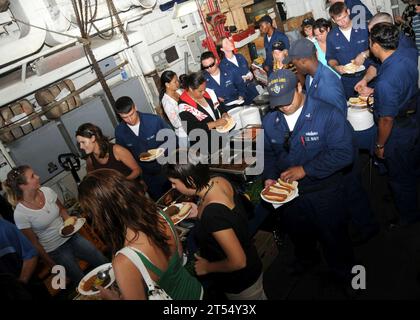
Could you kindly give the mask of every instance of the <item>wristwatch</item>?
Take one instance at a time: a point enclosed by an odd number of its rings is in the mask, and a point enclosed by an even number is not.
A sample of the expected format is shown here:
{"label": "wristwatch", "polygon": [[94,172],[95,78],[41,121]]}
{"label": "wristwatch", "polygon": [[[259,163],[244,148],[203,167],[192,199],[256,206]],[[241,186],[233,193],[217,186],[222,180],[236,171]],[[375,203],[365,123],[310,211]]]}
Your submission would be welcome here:
{"label": "wristwatch", "polygon": [[375,145],[377,149],[383,149],[384,147],[384,145],[378,144]]}

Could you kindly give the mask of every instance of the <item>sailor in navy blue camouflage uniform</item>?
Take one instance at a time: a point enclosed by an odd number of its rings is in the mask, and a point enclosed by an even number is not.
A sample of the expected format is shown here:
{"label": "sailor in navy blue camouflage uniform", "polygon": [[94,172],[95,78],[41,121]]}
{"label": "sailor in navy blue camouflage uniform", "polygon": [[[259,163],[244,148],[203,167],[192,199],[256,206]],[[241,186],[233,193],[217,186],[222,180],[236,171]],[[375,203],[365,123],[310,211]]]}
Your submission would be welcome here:
{"label": "sailor in navy blue camouflage uniform", "polygon": [[270,113],[263,119],[264,137],[264,167],[263,178],[266,186],[274,184],[279,177],[287,182],[299,181],[299,196],[281,207],[283,224],[293,243],[297,260],[295,265],[304,269],[319,262],[317,243],[320,244],[327,263],[335,275],[343,279],[349,279],[353,261],[353,253],[347,230],[347,221],[343,204],[342,170],[353,162],[352,134],[346,119],[338,108],[318,100],[312,99],[307,100],[295,75],[289,70],[280,70],[272,73],[269,79],[268,90],[270,97],[270,105],[278,110]]}
{"label": "sailor in navy blue camouflage uniform", "polygon": [[218,98],[220,103],[222,103],[227,110],[232,109],[244,103],[246,96],[246,86],[241,76],[238,72],[234,72],[229,68],[220,68],[213,53],[208,51],[201,54],[201,67],[203,71],[203,75],[207,82],[206,87],[213,90]]}
{"label": "sailor in navy blue camouflage uniform", "polygon": [[[367,24],[362,25],[354,24],[350,18],[349,10],[344,3],[338,2],[331,6],[329,12],[332,19],[337,25],[328,33],[327,40],[327,46],[326,57],[328,64],[336,70],[341,76],[347,100],[355,95],[354,86],[363,78],[363,73],[359,72],[348,74],[344,68],[345,65],[351,63],[359,54],[368,50],[368,31]],[[371,63],[370,59],[366,59],[363,66],[367,69]]]}
{"label": "sailor in navy blue camouflage uniform", "polygon": [[[381,63],[377,58],[371,56],[372,62],[363,78],[357,83],[354,89],[362,96],[369,96],[373,91],[376,76]],[[402,32],[400,32],[398,46],[398,50],[409,58],[414,60],[417,64],[418,58],[418,51],[415,44],[413,40],[408,37]],[[376,24],[384,22],[388,23],[393,24],[393,19],[391,15],[385,12],[381,12],[374,15],[370,21],[368,25],[369,32]],[[363,63],[367,56],[370,55],[370,50],[366,50],[364,53],[360,54],[356,59],[359,63]]]}
{"label": "sailor in navy blue camouflage uniform", "polygon": [[[317,99],[334,106],[340,110],[345,117],[347,116],[347,102],[341,80],[335,73],[318,61],[315,46],[312,42],[307,39],[300,39],[293,44],[289,52],[289,56],[298,69],[301,74],[307,75],[305,86],[308,100],[313,99]],[[346,169],[344,176],[344,181],[346,204],[347,209],[351,215],[352,221],[358,235],[354,240],[355,243],[360,244],[365,242],[371,238],[380,229],[374,220],[374,215],[367,194],[362,185],[361,177],[358,168],[355,164]],[[358,156],[358,149],[354,147],[355,160]],[[352,129],[353,138],[355,133]]]}
{"label": "sailor in navy blue camouflage uniform", "polygon": [[147,192],[154,200],[158,200],[163,194],[171,188],[170,182],[162,172],[162,166],[156,160],[148,162],[139,161],[140,154],[146,152],[151,149],[156,149],[165,142],[157,140],[157,134],[162,129],[170,129],[167,123],[157,115],[138,112],[134,103],[131,98],[126,96],[118,99],[115,104],[114,108],[123,121],[115,128],[116,143],[130,150],[134,157],[138,162],[143,172],[143,178],[148,188]]}
{"label": "sailor in navy blue camouflage uniform", "polygon": [[404,225],[416,222],[420,219],[420,213],[418,205],[417,188],[415,175],[414,154],[419,133],[419,126],[416,120],[417,107],[419,98],[418,79],[418,70],[415,61],[398,49],[399,33],[397,26],[387,23],[378,23],[371,29],[370,40],[370,50],[382,63],[379,69],[374,94],[375,101],[374,110],[375,120],[378,124],[378,132],[376,142],[375,153],[378,158],[383,160],[388,171],[389,181],[399,214],[399,224]]}
{"label": "sailor in navy blue camouflage uniform", "polygon": [[365,4],[362,1],[358,0],[330,0],[329,3],[333,4],[337,2],[344,2],[349,9],[350,11],[350,18],[353,19],[353,18],[360,19],[370,20],[372,18],[372,14]]}
{"label": "sailor in navy blue camouflage uniform", "polygon": [[252,103],[255,97],[259,94],[256,88],[256,84],[253,80],[253,74],[250,70],[248,63],[245,57],[237,52],[236,54],[233,52],[234,48],[233,42],[226,38],[222,42],[222,50],[224,53],[224,57],[221,62],[220,65],[221,70],[226,71],[233,73],[239,74],[243,80],[246,89],[245,94],[245,104],[248,105]]}
{"label": "sailor in navy blue camouflage uniform", "polygon": [[264,45],[266,58],[263,67],[269,76],[273,70],[273,66],[272,45],[277,42],[280,41],[285,45],[285,49],[289,49],[290,45],[287,35],[273,27],[273,22],[270,16],[266,15],[258,20],[259,27],[262,34],[264,34]]}

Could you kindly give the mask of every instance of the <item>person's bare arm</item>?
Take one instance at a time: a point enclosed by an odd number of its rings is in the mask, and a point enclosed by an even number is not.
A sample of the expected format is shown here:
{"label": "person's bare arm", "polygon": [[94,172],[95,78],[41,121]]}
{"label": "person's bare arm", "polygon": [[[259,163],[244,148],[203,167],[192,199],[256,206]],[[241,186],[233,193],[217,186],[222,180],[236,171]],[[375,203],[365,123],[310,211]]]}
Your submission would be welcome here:
{"label": "person's bare arm", "polygon": [[32,244],[38,252],[41,258],[48,267],[51,268],[56,264],[54,261],[48,254],[40,243],[37,236],[36,235],[33,231],[31,227],[26,229],[21,229],[21,232],[30,240]]}
{"label": "person's bare arm", "polygon": [[38,258],[39,257],[35,256],[29,259],[23,260],[23,263],[20,275],[18,280],[24,283],[28,283],[28,282],[32,276],[33,273],[37,265],[38,259]]}
{"label": "person's bare arm", "polygon": [[[114,258],[113,264],[115,275],[118,286],[121,293],[121,299],[128,300],[146,300],[147,298],[145,292],[144,282],[140,273],[136,266],[125,256],[123,254],[119,254]],[[113,294],[111,297],[114,299],[118,299],[117,295]],[[113,292],[109,289],[107,293],[111,293],[109,291]]]}
{"label": "person's bare arm", "polygon": [[88,173],[94,170],[94,169],[91,158],[89,156],[86,160],[86,169]]}
{"label": "person's bare arm", "polygon": [[369,66],[366,73],[360,81],[355,85],[354,89],[360,94],[364,96],[365,94],[373,90],[366,89],[368,88],[368,83],[374,79],[377,75],[377,68],[372,65],[370,66]]}
{"label": "person's bare arm", "polygon": [[59,213],[63,219],[64,221],[68,219],[70,216],[67,211],[67,210],[63,205],[59,199],[57,197],[56,203],[59,209]]}
{"label": "person's bare arm", "polygon": [[377,74],[377,68],[375,66],[371,65],[372,66],[369,66],[367,71],[364,77],[362,78],[368,83],[374,79],[376,78]]}
{"label": "person's bare arm", "polygon": [[358,54],[352,62],[357,65],[363,65],[365,61],[369,56],[370,52],[369,49]]}
{"label": "person's bare arm", "polygon": [[126,177],[129,180],[133,180],[137,178],[141,173],[142,171],[136,160],[135,160],[130,151],[123,147],[119,145],[114,145],[114,155],[117,160],[122,161],[125,165],[131,169],[131,173]]}
{"label": "person's bare arm", "polygon": [[226,255],[226,259],[220,261],[210,262],[205,259],[201,257],[196,255],[195,269],[198,275],[204,275],[209,273],[220,272],[230,272],[242,269],[246,266],[246,256],[244,251],[234,231],[231,228],[211,233]]}
{"label": "person's bare arm", "polygon": [[375,154],[376,154],[378,158],[384,158],[384,152],[385,148],[383,147],[386,143],[389,137],[392,130],[393,124],[393,120],[395,120],[391,117],[387,116],[388,117],[380,117],[378,121],[378,131],[377,144],[383,146],[380,148],[375,148]]}
{"label": "person's bare arm", "polygon": [[340,65],[338,61],[334,59],[332,59],[328,61],[328,64],[333,68],[340,74],[346,73],[345,72],[344,67],[341,65]]}

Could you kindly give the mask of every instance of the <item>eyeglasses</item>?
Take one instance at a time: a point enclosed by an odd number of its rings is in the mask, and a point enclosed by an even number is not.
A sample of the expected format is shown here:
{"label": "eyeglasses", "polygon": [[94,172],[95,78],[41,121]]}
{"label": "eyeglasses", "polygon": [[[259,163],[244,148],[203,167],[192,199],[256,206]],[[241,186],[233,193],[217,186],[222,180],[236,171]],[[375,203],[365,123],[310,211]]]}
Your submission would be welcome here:
{"label": "eyeglasses", "polygon": [[287,132],[284,137],[283,147],[288,154],[290,150],[290,138],[292,134],[292,132],[291,131],[287,131]]}
{"label": "eyeglasses", "polygon": [[203,70],[204,68],[206,70],[215,66],[216,62],[214,61],[213,63],[207,66],[203,66]]}

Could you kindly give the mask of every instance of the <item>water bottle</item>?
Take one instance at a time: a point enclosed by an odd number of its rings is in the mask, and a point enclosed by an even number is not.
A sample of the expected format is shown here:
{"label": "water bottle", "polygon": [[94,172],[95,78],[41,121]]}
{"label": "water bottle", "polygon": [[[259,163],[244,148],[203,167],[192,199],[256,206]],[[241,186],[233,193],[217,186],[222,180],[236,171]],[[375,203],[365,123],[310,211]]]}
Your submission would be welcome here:
{"label": "water bottle", "polygon": [[121,76],[123,81],[127,81],[128,79],[128,75],[124,67],[122,67],[121,70]]}

